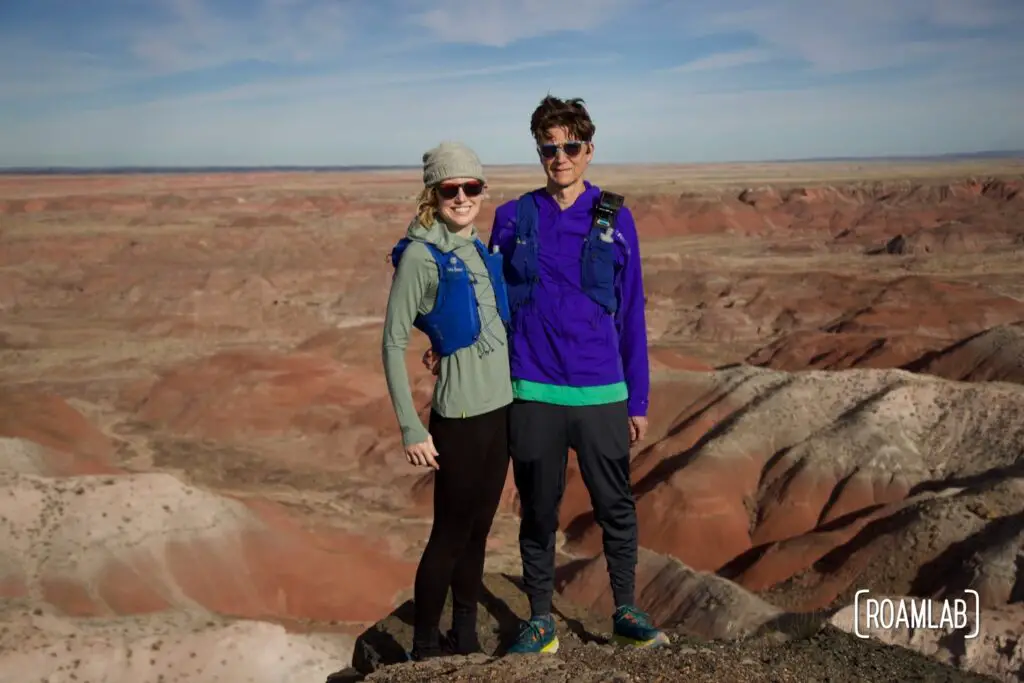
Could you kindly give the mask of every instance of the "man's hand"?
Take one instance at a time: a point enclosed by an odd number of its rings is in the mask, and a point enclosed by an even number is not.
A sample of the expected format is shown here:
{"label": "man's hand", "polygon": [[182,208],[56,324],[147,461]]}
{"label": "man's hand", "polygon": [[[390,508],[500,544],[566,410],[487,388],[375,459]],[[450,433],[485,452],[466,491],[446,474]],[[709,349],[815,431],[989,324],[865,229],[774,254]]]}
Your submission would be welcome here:
{"label": "man's hand", "polygon": [[630,444],[631,446],[643,439],[646,434],[648,423],[647,418],[642,416],[632,416],[629,418],[630,434]]}
{"label": "man's hand", "polygon": [[423,354],[422,361],[423,365],[435,376],[439,374],[440,355],[436,354],[433,349],[429,349]]}
{"label": "man's hand", "polygon": [[440,469],[436,459],[439,455],[433,443],[432,436],[428,434],[426,441],[406,447],[405,452],[409,463],[415,466],[424,467],[429,467],[435,470]]}

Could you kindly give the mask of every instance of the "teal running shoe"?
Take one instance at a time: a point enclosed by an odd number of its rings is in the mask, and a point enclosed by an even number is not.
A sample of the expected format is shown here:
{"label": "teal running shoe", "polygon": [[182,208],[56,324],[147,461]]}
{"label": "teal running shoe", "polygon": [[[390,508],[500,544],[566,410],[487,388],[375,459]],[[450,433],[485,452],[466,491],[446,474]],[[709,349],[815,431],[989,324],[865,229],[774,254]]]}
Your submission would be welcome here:
{"label": "teal running shoe", "polygon": [[546,616],[534,618],[523,624],[516,640],[507,650],[507,654],[532,653],[556,653],[560,647],[556,632],[556,625],[551,615]]}
{"label": "teal running shoe", "polygon": [[632,606],[620,606],[613,615],[613,640],[621,645],[644,648],[651,648],[669,644],[670,640],[664,632],[654,626],[647,614]]}

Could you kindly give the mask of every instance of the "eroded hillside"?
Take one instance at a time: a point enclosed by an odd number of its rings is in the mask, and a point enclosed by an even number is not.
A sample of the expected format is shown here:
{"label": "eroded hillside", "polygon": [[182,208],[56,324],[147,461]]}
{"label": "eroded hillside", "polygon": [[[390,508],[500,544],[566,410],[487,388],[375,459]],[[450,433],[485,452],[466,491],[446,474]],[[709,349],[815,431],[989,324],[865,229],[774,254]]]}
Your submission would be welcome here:
{"label": "eroded hillside", "polygon": [[[0,178],[0,512],[0,681],[16,681],[24,670],[51,682],[319,681],[350,663],[356,637],[405,601],[429,526],[430,479],[404,462],[379,363],[380,324],[391,273],[384,256],[408,222],[416,174]],[[1020,329],[1024,321],[1024,178],[1016,176],[792,183],[737,176],[727,183],[683,187],[665,171],[600,170],[595,180],[625,193],[641,229],[654,379],[650,435],[634,453],[633,472],[641,523],[640,600],[683,638],[758,638],[779,623],[811,624],[780,649],[717,650],[696,640],[645,664],[597,645],[558,661],[584,663],[600,681],[618,671],[711,670],[730,660],[754,681],[767,664],[839,677],[844,630],[854,589],[942,598],[969,587],[980,591],[985,631],[967,646],[890,633],[887,638],[950,665],[1019,681],[1024,542],[1024,395]],[[574,463],[562,514],[559,585],[563,600],[597,616],[610,610],[599,537]],[[518,568],[516,498],[511,479],[490,541],[489,570],[514,574]],[[510,172],[491,181],[492,202],[482,219],[485,234],[494,206],[537,180]],[[432,379],[418,361],[426,343],[421,339],[407,352],[417,403],[426,409]],[[876,667],[895,672],[902,649],[884,649]],[[481,676],[503,665],[479,662]]]}

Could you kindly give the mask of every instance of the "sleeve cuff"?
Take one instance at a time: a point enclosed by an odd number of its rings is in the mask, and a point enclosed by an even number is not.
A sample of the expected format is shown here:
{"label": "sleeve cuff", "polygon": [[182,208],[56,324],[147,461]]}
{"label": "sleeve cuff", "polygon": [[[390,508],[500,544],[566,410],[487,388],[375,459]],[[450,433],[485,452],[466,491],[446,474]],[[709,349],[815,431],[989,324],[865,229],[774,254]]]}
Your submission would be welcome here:
{"label": "sleeve cuff", "polygon": [[629,400],[627,403],[628,417],[646,417],[648,410],[648,400],[637,401]]}
{"label": "sleeve cuff", "polygon": [[422,443],[428,439],[429,432],[419,423],[402,430],[403,444],[404,448],[417,444]]}

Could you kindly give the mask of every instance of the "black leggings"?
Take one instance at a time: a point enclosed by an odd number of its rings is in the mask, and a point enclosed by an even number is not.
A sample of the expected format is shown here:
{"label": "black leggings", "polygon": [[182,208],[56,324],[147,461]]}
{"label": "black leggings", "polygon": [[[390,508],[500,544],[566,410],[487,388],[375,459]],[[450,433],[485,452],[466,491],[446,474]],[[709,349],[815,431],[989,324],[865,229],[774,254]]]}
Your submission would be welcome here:
{"label": "black leggings", "polygon": [[474,642],[476,635],[477,605],[481,594],[486,542],[500,499],[509,466],[508,439],[508,408],[504,407],[491,412],[467,418],[445,418],[432,411],[428,427],[438,453],[439,468],[434,474],[434,505],[432,529],[417,570],[414,591],[415,616],[414,645],[416,649],[437,647],[439,635],[439,624],[449,588],[453,596],[453,631],[461,642]]}

